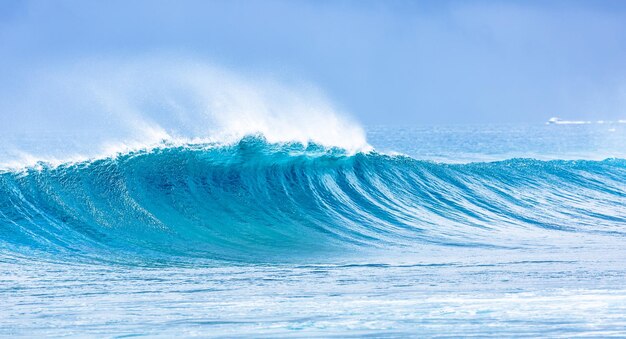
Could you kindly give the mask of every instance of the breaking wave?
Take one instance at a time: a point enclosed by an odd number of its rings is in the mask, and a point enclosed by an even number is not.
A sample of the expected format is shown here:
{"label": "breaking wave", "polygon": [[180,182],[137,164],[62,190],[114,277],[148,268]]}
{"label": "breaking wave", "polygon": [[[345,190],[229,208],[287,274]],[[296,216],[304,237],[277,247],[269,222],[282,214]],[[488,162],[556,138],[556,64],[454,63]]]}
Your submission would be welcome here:
{"label": "breaking wave", "polygon": [[205,143],[166,146],[94,160],[51,166],[41,162],[38,167],[0,172],[0,247],[3,253],[38,253],[109,258],[118,256],[146,258],[201,258],[214,260],[267,262],[316,255],[338,255],[353,251],[380,248],[412,249],[423,245],[462,246],[501,246],[512,247],[540,245],[546,232],[583,232],[622,237],[626,217],[626,161],[618,159],[599,161],[544,161],[521,159],[485,163],[443,164],[369,152],[352,153],[340,148],[327,147],[313,143],[272,143],[260,136],[250,136],[230,145]]}

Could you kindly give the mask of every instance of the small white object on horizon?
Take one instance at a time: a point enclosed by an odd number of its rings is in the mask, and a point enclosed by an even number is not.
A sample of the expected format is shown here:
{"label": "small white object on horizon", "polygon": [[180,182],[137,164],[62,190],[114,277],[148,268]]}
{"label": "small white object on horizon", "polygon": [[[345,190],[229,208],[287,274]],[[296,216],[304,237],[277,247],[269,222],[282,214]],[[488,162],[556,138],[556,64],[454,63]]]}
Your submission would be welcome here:
{"label": "small white object on horizon", "polygon": [[561,120],[560,118],[556,117],[552,117],[545,123],[548,124],[589,124],[593,123],[591,121],[573,120]]}

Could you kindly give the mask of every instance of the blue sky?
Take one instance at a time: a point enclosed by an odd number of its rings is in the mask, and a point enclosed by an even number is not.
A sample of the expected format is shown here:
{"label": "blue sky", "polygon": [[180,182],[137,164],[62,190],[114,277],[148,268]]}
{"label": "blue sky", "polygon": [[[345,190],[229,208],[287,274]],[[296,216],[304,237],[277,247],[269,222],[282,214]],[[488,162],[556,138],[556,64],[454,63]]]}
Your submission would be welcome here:
{"label": "blue sky", "polygon": [[2,0],[0,6],[0,88],[4,102],[20,95],[19,79],[33,69],[90,58],[133,58],[149,55],[172,54],[207,60],[241,72],[263,73],[279,79],[310,82],[321,88],[340,109],[350,112],[365,124],[400,124],[514,122],[543,122],[553,115],[568,119],[626,119],[626,2],[618,1],[245,1],[25,1]]}

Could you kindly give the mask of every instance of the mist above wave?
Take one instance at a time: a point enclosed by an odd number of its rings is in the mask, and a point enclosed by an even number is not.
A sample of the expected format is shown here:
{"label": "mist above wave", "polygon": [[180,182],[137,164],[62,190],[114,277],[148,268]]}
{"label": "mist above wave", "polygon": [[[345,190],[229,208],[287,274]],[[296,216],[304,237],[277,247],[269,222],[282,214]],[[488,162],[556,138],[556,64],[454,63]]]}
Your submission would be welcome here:
{"label": "mist above wave", "polygon": [[369,149],[363,129],[344,113],[338,111],[320,91],[309,84],[280,82],[267,77],[239,74],[223,68],[193,60],[155,58],[121,62],[117,61],[85,60],[71,66],[66,65],[35,70],[18,84],[10,97],[3,98],[0,109],[4,121],[1,127],[0,162],[4,167],[24,166],[39,161],[58,163],[104,156],[149,147],[164,143],[234,143],[249,135],[261,135],[270,143],[288,142],[313,143],[328,147],[339,147],[351,152]]}

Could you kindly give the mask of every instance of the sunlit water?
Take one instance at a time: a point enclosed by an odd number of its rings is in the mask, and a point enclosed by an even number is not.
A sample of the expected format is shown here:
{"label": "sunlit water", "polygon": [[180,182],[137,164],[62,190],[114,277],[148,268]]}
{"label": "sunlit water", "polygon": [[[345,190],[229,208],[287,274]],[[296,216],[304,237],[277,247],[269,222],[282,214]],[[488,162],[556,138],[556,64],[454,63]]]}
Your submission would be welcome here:
{"label": "sunlit water", "polygon": [[230,148],[203,146],[174,147],[66,166],[2,172],[0,182],[0,336],[26,336],[255,336],[343,336],[421,337],[428,336],[626,336],[626,162],[626,124],[595,124],[578,126],[508,125],[485,126],[369,127],[367,140],[380,152],[396,152],[410,156],[356,155],[314,146],[274,145],[252,138]]}

